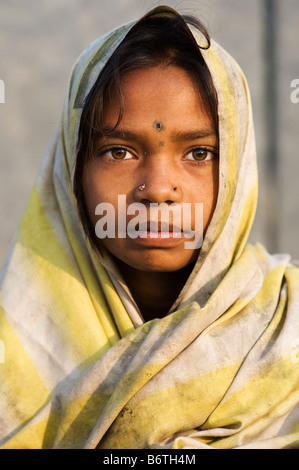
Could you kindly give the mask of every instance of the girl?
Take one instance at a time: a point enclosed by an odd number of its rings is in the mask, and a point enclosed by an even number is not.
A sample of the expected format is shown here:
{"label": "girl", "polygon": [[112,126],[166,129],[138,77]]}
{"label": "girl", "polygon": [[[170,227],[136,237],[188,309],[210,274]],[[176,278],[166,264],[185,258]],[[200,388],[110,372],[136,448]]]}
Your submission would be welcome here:
{"label": "girl", "polygon": [[[3,448],[167,448],[297,447],[299,440],[298,303],[299,273],[287,256],[270,256],[262,246],[246,244],[256,210],[257,188],[254,135],[249,94],[243,74],[233,59],[211,40],[205,28],[194,18],[184,18],[168,7],[158,7],[137,22],[127,25],[96,41],[81,55],[72,72],[59,130],[43,163],[15,242],[1,276],[1,338],[5,347],[5,361],[1,366],[1,440]],[[176,217],[175,210],[180,208],[184,217],[186,207],[190,208],[188,220]],[[161,211],[153,224],[152,216],[161,204]],[[202,236],[204,243],[191,243]]]}

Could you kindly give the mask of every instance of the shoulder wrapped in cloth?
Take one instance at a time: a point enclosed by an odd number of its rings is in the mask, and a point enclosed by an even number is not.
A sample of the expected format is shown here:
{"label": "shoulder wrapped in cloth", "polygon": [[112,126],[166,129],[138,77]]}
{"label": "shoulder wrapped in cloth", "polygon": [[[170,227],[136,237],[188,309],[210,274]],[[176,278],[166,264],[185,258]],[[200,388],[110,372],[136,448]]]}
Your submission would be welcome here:
{"label": "shoulder wrapped in cloth", "polygon": [[[197,263],[172,312],[164,318],[143,323],[134,304],[107,255],[100,257],[91,249],[80,225],[72,189],[72,175],[82,103],[107,60],[133,24],[120,28],[93,43],[80,57],[74,68],[67,93],[60,129],[42,164],[16,238],[1,275],[1,300],[0,337],[5,355],[0,366],[0,440],[2,448],[177,448],[278,448],[299,447],[299,270],[292,266],[287,256],[269,256],[262,246],[250,246],[247,241],[256,208],[257,184],[254,135],[249,93],[242,73],[233,59],[213,41],[209,49],[202,52],[212,74],[219,102],[220,163],[218,203]],[[149,14],[161,14],[160,8]]]}

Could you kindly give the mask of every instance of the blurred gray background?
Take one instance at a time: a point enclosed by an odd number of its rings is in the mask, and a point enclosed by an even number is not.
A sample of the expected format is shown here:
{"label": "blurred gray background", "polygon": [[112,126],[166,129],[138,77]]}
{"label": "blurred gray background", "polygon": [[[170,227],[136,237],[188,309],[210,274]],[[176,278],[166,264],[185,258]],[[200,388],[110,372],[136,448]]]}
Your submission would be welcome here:
{"label": "blurred gray background", "polygon": [[237,60],[246,74],[251,91],[254,112],[260,177],[260,195],[258,211],[251,240],[263,242],[271,252],[288,252],[295,258],[299,258],[299,193],[298,189],[299,161],[298,155],[299,141],[299,105],[291,102],[291,81],[299,76],[299,0],[250,0],[162,1],[140,0],[0,0],[0,79],[5,83],[5,103],[0,103],[0,263],[2,265],[13,235],[16,231],[28,198],[42,157],[59,122],[66,85],[72,65],[80,53],[90,42],[118,25],[139,17],[151,8],[165,3],[175,8],[181,13],[197,15],[207,26],[213,38],[222,44]]}

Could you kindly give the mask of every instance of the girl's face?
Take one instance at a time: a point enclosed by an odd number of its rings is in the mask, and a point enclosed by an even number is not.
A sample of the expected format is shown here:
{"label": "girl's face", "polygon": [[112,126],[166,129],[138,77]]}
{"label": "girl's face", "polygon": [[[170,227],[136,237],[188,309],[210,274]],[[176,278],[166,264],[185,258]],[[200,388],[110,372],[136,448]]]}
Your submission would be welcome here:
{"label": "girl's face", "polygon": [[[122,118],[116,128],[105,136],[99,135],[94,147],[94,158],[86,163],[83,173],[83,190],[89,217],[94,227],[103,215],[95,215],[95,211],[97,204],[108,203],[115,208],[115,234],[101,240],[106,249],[123,262],[136,269],[143,271],[169,272],[179,270],[195,260],[198,254],[198,248],[186,248],[186,242],[190,242],[191,238],[185,238],[185,231],[182,225],[178,237],[174,236],[171,219],[168,228],[158,224],[153,235],[150,231],[150,226],[143,228],[142,237],[133,238],[127,234],[125,238],[118,236],[120,224],[132,224],[138,212],[127,213],[132,203],[142,203],[149,223],[152,207],[163,203],[169,205],[173,203],[182,208],[182,203],[188,203],[191,208],[191,224],[193,231],[198,225],[194,208],[196,203],[203,203],[203,231],[205,233],[214,211],[218,192],[218,145],[217,132],[200,96],[197,86],[185,71],[175,66],[158,66],[131,72],[122,80],[123,104],[123,113]],[[118,119],[120,108],[118,95],[114,93],[105,103],[103,129],[114,127]],[[123,197],[119,205],[119,195]]]}

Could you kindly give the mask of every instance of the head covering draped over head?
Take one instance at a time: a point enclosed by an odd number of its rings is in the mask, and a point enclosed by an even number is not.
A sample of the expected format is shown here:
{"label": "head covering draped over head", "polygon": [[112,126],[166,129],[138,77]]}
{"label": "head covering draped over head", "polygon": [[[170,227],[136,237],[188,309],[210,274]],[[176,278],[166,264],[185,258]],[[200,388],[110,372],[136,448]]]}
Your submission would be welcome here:
{"label": "head covering draped over head", "polygon": [[[0,338],[4,357],[0,366],[0,441],[3,448],[182,448],[278,447],[299,446],[299,318],[299,273],[287,256],[270,256],[261,245],[251,246],[247,241],[255,213],[257,197],[257,179],[254,135],[250,99],[245,78],[235,61],[214,41],[202,54],[210,70],[218,96],[220,157],[218,202],[197,262],[184,288],[167,316],[144,323],[123,280],[107,252],[96,253],[91,247],[80,224],[72,188],[72,179],[80,118],[84,101],[103,67],[134,23],[130,23],[95,41],[80,56],[73,69],[66,95],[60,127],[43,161],[17,235],[1,274]],[[148,15],[177,15],[175,11],[161,6]],[[204,38],[192,29],[195,38],[200,45]]]}

